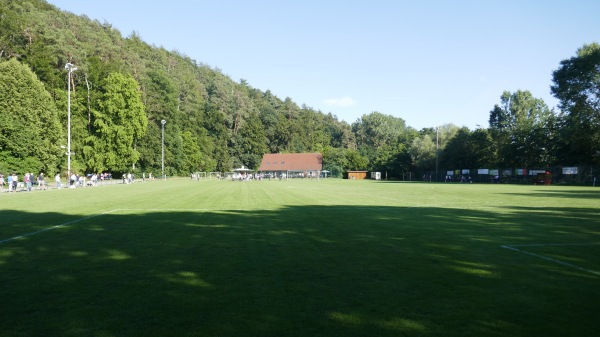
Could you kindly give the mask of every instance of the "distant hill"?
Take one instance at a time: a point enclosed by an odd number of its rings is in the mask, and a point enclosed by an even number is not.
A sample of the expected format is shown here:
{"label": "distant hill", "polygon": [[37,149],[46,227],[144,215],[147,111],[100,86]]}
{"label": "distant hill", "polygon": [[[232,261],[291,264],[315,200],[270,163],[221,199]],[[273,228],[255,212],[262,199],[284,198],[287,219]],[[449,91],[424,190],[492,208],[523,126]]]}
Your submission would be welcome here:
{"label": "distant hill", "polygon": [[[350,125],[332,116],[305,106],[300,107],[290,98],[280,99],[268,91],[263,92],[248,85],[245,81],[235,82],[221,72],[185,55],[147,44],[136,34],[125,37],[108,23],[62,11],[42,0],[0,0],[0,60],[15,59],[28,66],[37,76],[53,99],[59,112],[67,111],[67,72],[64,64],[73,63],[78,69],[72,73],[71,113],[73,164],[78,171],[93,171],[99,168],[125,170],[155,171],[161,167],[161,120],[165,119],[165,165],[168,174],[185,174],[198,171],[226,171],[241,165],[257,168],[264,153],[322,151],[327,148],[342,150],[356,148],[355,138]],[[90,139],[99,139],[99,121],[106,117],[108,76],[115,73],[124,74],[137,82],[147,121],[147,130],[131,144],[139,155],[136,162],[101,165],[92,157]],[[59,113],[60,123],[66,130],[67,118],[66,113]]]}

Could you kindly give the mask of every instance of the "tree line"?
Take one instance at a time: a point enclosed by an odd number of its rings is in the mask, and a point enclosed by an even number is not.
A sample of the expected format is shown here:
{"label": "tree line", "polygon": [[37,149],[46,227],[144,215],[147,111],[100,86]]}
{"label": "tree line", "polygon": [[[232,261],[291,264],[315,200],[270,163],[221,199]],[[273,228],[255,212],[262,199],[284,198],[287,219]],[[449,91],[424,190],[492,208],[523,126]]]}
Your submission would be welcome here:
{"label": "tree line", "polygon": [[[169,175],[186,175],[192,172],[229,171],[242,165],[257,169],[264,153],[323,152],[324,168],[339,177],[345,170],[365,170],[386,172],[389,178],[399,177],[403,172],[432,170],[438,167],[545,167],[551,165],[600,165],[600,46],[596,43],[585,45],[572,58],[561,61],[553,76],[552,94],[560,101],[560,111],[552,110],[528,91],[504,92],[489,113],[489,127],[472,130],[451,124],[417,130],[407,125],[403,119],[375,111],[367,113],[351,124],[338,119],[335,115],[297,104],[290,98],[281,99],[268,90],[264,92],[250,86],[246,80],[233,81],[220,70],[197,61],[179,52],[147,44],[134,32],[126,38],[108,23],[62,11],[42,0],[0,0],[0,172],[44,171],[50,174],[66,172],[67,110],[71,111],[71,169],[79,173],[98,172],[160,172],[162,161],[162,134],[164,126],[164,155],[165,173]],[[65,67],[67,63],[75,64],[78,68],[69,75]],[[70,85],[71,102],[68,108],[67,89]]]}

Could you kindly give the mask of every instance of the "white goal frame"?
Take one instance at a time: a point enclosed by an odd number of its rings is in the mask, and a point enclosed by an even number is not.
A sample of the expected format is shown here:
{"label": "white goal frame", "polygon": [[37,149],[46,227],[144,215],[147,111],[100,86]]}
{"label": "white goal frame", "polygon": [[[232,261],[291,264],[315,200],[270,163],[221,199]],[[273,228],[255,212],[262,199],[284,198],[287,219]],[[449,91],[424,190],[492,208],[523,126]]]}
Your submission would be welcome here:
{"label": "white goal frame", "polygon": [[192,175],[192,179],[197,181],[201,180],[205,180],[207,177],[207,173],[205,172],[194,172]]}

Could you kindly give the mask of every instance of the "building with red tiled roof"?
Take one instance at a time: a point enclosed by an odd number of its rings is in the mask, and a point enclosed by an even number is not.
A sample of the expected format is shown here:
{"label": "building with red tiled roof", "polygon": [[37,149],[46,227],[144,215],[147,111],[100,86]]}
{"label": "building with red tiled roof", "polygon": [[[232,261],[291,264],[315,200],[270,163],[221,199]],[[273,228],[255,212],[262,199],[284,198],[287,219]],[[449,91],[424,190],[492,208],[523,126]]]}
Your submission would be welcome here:
{"label": "building with red tiled roof", "polygon": [[312,172],[317,174],[317,177],[322,170],[322,165],[323,157],[321,153],[298,153],[296,154],[265,154],[262,159],[260,167],[258,169],[259,172],[272,173],[289,173],[290,171],[307,173]]}

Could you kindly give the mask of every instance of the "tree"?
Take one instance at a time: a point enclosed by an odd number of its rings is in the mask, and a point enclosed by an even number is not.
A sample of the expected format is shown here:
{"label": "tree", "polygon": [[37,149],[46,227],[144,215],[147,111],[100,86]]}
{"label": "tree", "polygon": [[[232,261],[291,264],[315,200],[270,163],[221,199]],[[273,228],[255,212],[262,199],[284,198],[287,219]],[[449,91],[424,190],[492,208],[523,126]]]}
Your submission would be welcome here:
{"label": "tree", "polygon": [[386,115],[379,112],[372,112],[371,114],[362,116],[359,120],[352,124],[352,130],[355,134],[358,150],[362,156],[366,157],[371,166],[364,169],[380,170],[383,171],[398,172],[404,170],[400,166],[401,158],[408,147],[408,143],[410,138],[411,129],[407,128],[404,120],[390,115]]}
{"label": "tree", "polygon": [[0,62],[0,162],[3,166],[0,171],[37,172],[44,171],[48,174],[57,172],[65,157],[60,147],[65,142],[56,107],[50,95],[45,89],[44,85],[30,69],[13,58],[8,61]]}
{"label": "tree", "polygon": [[591,43],[577,50],[577,56],[561,61],[559,69],[553,72],[553,84],[550,90],[560,103],[561,114],[559,118],[560,128],[558,151],[560,157],[565,164],[587,164],[600,165],[600,43]]}
{"label": "tree", "polygon": [[200,150],[200,146],[198,145],[197,141],[190,131],[186,131],[181,134],[182,136],[182,141],[183,157],[181,161],[181,171],[191,173],[201,171],[202,161],[202,154]]}
{"label": "tree", "polygon": [[92,133],[86,140],[85,152],[88,167],[96,171],[112,170],[117,171],[127,171],[132,164],[136,163],[139,157],[139,153],[135,148],[135,141],[145,134],[148,121],[138,88],[139,84],[130,76],[117,73],[110,73],[103,86],[104,94],[97,110],[93,111],[94,120]]}
{"label": "tree", "polygon": [[346,157],[346,150],[342,148],[338,148],[327,146],[323,150],[323,170],[329,171],[329,176],[338,178],[342,177],[344,168],[348,167],[348,163]]}
{"label": "tree", "polygon": [[435,167],[436,154],[435,153],[436,149],[436,145],[429,134],[424,136],[416,138],[413,141],[409,149],[409,152],[412,158],[414,164],[417,168],[425,170],[433,170]]}
{"label": "tree", "polygon": [[[67,61],[79,67],[72,79],[71,118],[71,143],[76,154],[70,166],[79,172],[88,169],[129,170],[137,157],[136,168],[155,173],[161,166],[161,119],[169,121],[165,132],[165,167],[167,174],[185,174],[199,165],[200,169],[227,171],[238,165],[256,166],[264,152],[282,152],[329,151],[332,168],[377,170],[387,172],[392,176],[414,169],[408,150],[415,139],[428,135],[433,141],[436,129],[432,128],[421,133],[407,126],[403,119],[377,112],[367,114],[351,125],[338,119],[331,113],[326,115],[307,106],[300,106],[288,97],[282,100],[269,91],[263,92],[251,87],[244,79],[237,83],[218,69],[200,63],[178,52],[148,45],[135,32],[125,39],[111,24],[64,12],[42,0],[0,0],[0,61],[13,57],[30,68],[45,85],[59,111],[66,111],[66,74],[63,67]],[[115,82],[114,72],[139,82],[146,118],[146,131],[136,135],[129,141],[136,123],[127,126],[117,112],[123,110],[117,103],[117,89],[109,90],[108,78]],[[440,151],[453,135],[453,129],[437,128]],[[66,125],[66,114],[61,113],[58,119],[61,126]],[[58,163],[64,160],[64,155],[59,152]],[[35,155],[30,155],[32,162],[40,159]]]}
{"label": "tree", "polygon": [[443,151],[443,156],[442,166],[451,169],[472,169],[489,167],[489,163],[491,139],[486,129],[478,129],[472,132],[468,128],[464,127],[459,129],[456,135],[448,142]]}
{"label": "tree", "polygon": [[493,143],[489,130],[484,128],[478,128],[472,132],[471,131],[470,137],[471,151],[473,155],[474,161],[475,164],[470,168],[487,168],[492,166],[495,161],[496,157],[494,150]]}
{"label": "tree", "polygon": [[267,140],[264,128],[260,121],[258,114],[253,114],[251,117],[247,118],[243,128],[240,130],[239,135],[241,139],[239,146],[240,151],[239,156],[241,160],[241,164],[253,169],[258,168],[262,159],[263,154],[267,152],[267,147],[266,142]]}
{"label": "tree", "polygon": [[552,137],[547,131],[552,130],[553,113],[541,99],[534,98],[530,92],[520,90],[512,94],[506,90],[501,97],[501,104],[494,107],[490,114],[489,122],[491,135],[494,140],[499,159],[497,164],[503,167],[539,167],[549,165],[548,158],[550,158],[550,144]]}
{"label": "tree", "polygon": [[[450,155],[450,153],[444,150],[449,142],[456,136],[460,128],[454,124],[448,123],[435,128],[425,128],[418,132],[420,136],[414,138],[409,147],[409,152],[413,163],[420,169],[430,171],[439,166],[439,163],[444,161],[444,156]],[[450,162],[455,159],[449,159]]]}
{"label": "tree", "polygon": [[367,170],[369,162],[367,157],[363,156],[356,150],[349,149],[345,151],[346,159],[346,167],[344,167],[344,171],[353,170]]}
{"label": "tree", "polygon": [[402,135],[406,130],[406,125],[404,120],[390,115],[385,115],[379,112],[372,112],[371,114],[362,116],[360,120],[352,124],[353,131],[356,133],[357,141],[360,147],[377,148],[382,145],[389,145],[397,142]]}

